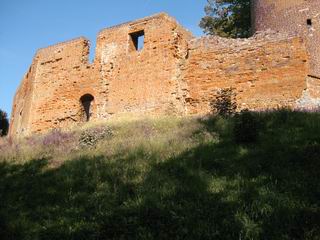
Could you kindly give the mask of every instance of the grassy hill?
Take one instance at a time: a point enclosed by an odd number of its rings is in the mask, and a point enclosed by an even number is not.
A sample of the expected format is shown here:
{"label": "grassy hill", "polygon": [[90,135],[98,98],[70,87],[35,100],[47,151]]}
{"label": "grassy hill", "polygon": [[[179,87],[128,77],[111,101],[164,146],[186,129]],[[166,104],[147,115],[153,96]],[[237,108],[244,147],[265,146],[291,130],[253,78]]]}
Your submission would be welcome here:
{"label": "grassy hill", "polygon": [[[189,118],[156,118],[111,121],[66,132],[55,131],[45,136],[35,136],[14,143],[8,139],[0,140],[0,239],[140,239],[291,239],[320,239],[320,114],[283,111],[254,113],[254,126],[233,117]],[[253,134],[257,136],[250,141],[244,141]]]}

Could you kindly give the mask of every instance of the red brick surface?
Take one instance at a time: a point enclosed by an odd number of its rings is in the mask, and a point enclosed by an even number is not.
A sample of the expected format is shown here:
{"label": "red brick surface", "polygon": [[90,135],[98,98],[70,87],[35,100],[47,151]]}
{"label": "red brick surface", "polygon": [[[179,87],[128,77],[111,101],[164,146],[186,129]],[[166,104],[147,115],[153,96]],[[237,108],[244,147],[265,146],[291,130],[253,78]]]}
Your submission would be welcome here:
{"label": "red brick surface", "polygon": [[[243,40],[232,40],[213,37],[195,38],[172,18],[162,13],[153,16],[102,30],[98,35],[94,63],[88,62],[89,42],[83,37],[38,50],[29,71],[24,77],[14,99],[10,132],[11,136],[23,136],[56,128],[67,128],[85,121],[84,112],[80,99],[85,93],[94,96],[91,111],[91,120],[105,119],[122,114],[174,114],[178,115],[191,114],[207,114],[210,110],[210,103],[218,89],[232,86],[237,90],[239,108],[262,109],[284,106],[297,106],[302,96],[305,104],[310,102],[306,96],[307,80],[309,61],[303,40],[299,37],[271,32],[261,33],[252,38]],[[144,30],[145,36],[144,48],[139,51],[135,50],[130,34]]]}
{"label": "red brick surface", "polygon": [[210,111],[210,102],[215,99],[215,95],[219,89],[224,88],[231,87],[235,88],[239,110],[245,108],[255,110],[260,110],[287,106],[288,107],[295,107],[304,89],[306,89],[306,81],[305,79],[308,69],[306,62],[308,58],[305,48],[301,39],[296,37],[291,37],[275,33],[271,33],[266,36],[258,35],[253,38],[242,40],[225,39],[217,37],[205,37],[191,41],[189,55],[183,77],[187,82],[189,92],[187,108],[189,113],[195,113],[199,114]]}
{"label": "red brick surface", "polygon": [[[287,32],[294,33],[304,38],[310,56],[310,70],[309,74],[313,76],[320,77],[320,1],[318,0],[253,0],[253,22],[255,31],[261,31],[270,29],[282,32]],[[312,25],[308,25],[307,19],[309,19]]]}

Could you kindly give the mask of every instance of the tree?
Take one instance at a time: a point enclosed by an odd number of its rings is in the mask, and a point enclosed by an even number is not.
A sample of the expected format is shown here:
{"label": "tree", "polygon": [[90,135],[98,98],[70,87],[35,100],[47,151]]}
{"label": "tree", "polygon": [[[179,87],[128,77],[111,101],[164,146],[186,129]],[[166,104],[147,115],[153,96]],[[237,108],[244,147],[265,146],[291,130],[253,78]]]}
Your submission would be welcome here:
{"label": "tree", "polygon": [[0,137],[7,135],[9,127],[9,122],[7,117],[7,113],[3,111],[0,108]]}
{"label": "tree", "polygon": [[212,35],[217,35],[222,37],[237,38],[242,38],[249,37],[251,32],[251,21],[250,0],[207,0],[207,4],[205,7],[205,12],[206,16],[201,19],[199,26],[203,29],[205,34]]}

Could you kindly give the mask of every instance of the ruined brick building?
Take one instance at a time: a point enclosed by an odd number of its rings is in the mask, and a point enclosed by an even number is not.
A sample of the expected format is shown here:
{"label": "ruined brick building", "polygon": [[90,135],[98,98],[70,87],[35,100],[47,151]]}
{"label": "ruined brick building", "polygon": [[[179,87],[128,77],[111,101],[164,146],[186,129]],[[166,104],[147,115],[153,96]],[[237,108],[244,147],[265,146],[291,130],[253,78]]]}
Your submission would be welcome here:
{"label": "ruined brick building", "polygon": [[[149,114],[153,115],[170,114],[182,115],[205,114],[210,111],[210,103],[219,89],[227,87],[235,87],[237,94],[238,109],[246,108],[258,110],[282,106],[297,107],[305,106],[310,107],[316,106],[320,101],[320,46],[320,6],[317,0],[257,0],[252,6],[254,27],[259,32],[249,39],[226,39],[210,36],[195,38],[171,17],[163,13],[104,29],[98,33],[93,63],[89,62],[89,41],[82,37],[38,50],[15,96],[12,114],[10,134],[14,136],[24,136],[32,133],[43,132],[60,127],[69,127],[81,122],[105,119],[123,114],[141,115]],[[280,32],[266,30],[270,28]]]}

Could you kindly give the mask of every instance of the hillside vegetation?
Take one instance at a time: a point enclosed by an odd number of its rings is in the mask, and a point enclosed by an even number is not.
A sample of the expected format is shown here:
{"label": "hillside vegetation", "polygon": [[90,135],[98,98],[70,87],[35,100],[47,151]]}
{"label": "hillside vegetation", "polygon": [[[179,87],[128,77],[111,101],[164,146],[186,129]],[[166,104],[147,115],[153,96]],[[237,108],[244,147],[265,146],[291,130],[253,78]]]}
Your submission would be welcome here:
{"label": "hillside vegetation", "polygon": [[0,139],[0,239],[87,239],[193,239],[291,239],[320,239],[320,113],[281,111],[250,114],[254,124],[243,121],[239,117],[177,118],[170,117],[111,121],[66,132],[54,131],[45,136],[35,136],[14,142],[9,139]]}

